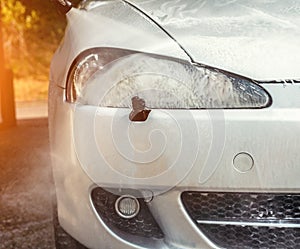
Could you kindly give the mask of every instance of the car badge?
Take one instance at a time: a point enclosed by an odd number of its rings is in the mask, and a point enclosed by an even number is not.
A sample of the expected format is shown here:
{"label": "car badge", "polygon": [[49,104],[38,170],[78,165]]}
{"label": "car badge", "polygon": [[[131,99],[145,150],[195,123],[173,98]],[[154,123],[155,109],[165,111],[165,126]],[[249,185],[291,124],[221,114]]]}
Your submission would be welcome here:
{"label": "car badge", "polygon": [[137,97],[139,96],[135,96],[131,98],[132,104],[132,110],[129,116],[129,119],[132,121],[138,122],[142,122],[146,121],[151,110],[146,109],[146,103],[144,99]]}

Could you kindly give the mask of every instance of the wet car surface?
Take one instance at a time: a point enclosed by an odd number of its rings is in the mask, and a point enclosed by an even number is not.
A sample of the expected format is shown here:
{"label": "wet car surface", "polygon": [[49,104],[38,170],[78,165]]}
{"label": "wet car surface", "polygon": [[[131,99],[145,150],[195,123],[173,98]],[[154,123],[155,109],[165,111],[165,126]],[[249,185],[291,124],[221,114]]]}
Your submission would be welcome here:
{"label": "wet car surface", "polygon": [[64,39],[53,58],[50,70],[49,103],[49,126],[59,225],[73,238],[88,248],[122,249],[211,248],[292,249],[300,247],[299,182],[300,92],[299,49],[299,2],[286,0],[283,5],[281,1],[205,1],[117,0],[103,1],[91,0],[83,1],[77,9],[66,1],[57,0],[68,21]]}

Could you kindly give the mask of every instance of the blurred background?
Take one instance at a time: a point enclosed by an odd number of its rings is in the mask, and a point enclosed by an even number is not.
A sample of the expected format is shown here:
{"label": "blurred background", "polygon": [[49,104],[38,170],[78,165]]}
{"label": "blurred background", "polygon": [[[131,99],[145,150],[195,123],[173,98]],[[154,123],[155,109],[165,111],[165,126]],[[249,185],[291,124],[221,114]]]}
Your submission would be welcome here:
{"label": "blurred background", "polygon": [[11,68],[14,74],[15,97],[17,101],[26,101],[43,100],[47,99],[47,85],[49,66],[51,58],[62,37],[65,26],[65,21],[63,16],[59,15],[53,7],[51,1],[31,0],[1,0],[3,43],[6,62],[6,67]]}
{"label": "blurred background", "polygon": [[0,217],[0,249],[16,248],[25,249],[31,248],[48,249],[55,249],[53,228],[52,201],[54,191],[51,171],[47,116],[48,78],[51,59],[62,38],[66,24],[65,16],[59,14],[52,4],[50,0],[0,0],[0,11],[1,15],[0,22]]}
{"label": "blurred background", "polygon": [[[66,23],[65,16],[59,14],[50,0],[1,0],[1,21],[2,41],[0,44],[1,48],[4,52],[4,59],[1,63],[4,68],[12,70],[13,74],[13,86],[15,103],[16,115],[18,119],[29,118],[36,116],[47,116],[47,107],[48,79],[50,63],[51,59],[63,36]],[[1,85],[7,84],[1,80]],[[71,1],[76,4],[80,1]],[[4,92],[8,90],[4,89]]]}

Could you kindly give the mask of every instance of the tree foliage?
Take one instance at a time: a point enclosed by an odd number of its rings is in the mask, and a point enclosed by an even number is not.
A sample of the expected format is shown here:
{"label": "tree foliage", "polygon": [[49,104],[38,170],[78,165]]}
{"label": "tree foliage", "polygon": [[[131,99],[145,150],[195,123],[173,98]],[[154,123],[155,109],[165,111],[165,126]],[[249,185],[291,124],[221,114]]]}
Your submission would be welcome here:
{"label": "tree foliage", "polygon": [[3,29],[3,33],[4,47],[6,56],[6,60],[14,72],[16,77],[36,77],[41,76],[47,79],[50,61],[53,53],[62,37],[65,24],[64,17],[59,16],[49,0],[1,0],[1,14]]}
{"label": "tree foliage", "polygon": [[6,0],[1,2],[1,15],[2,19],[4,48],[7,60],[11,67],[12,65],[13,67],[14,61],[26,59],[28,55],[28,51],[27,46],[25,39],[25,32],[34,29],[36,24],[39,20],[39,17],[36,11],[32,10],[28,12],[22,2],[15,0]]}

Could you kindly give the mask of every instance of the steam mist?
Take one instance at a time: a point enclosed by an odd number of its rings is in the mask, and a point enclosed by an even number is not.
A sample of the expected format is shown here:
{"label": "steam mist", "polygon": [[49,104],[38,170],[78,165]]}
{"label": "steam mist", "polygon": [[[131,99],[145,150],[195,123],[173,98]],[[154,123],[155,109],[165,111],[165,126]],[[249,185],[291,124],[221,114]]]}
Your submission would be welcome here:
{"label": "steam mist", "polygon": [[33,120],[21,121],[18,127],[0,132],[0,218],[0,248],[54,248],[54,243],[52,223],[52,207],[51,198],[53,191],[53,186],[51,178],[51,169],[49,151],[47,121],[45,118],[40,120]]}

